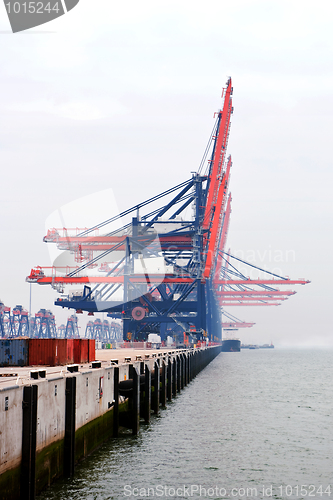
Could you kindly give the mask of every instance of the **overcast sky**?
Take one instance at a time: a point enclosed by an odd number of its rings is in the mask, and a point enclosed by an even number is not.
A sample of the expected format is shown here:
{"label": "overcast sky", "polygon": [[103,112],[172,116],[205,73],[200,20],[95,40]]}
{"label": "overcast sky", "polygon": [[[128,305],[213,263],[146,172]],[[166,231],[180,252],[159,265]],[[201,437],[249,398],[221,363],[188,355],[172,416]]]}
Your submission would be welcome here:
{"label": "overcast sky", "polygon": [[[214,122],[213,115],[221,106],[221,90],[230,75],[234,81],[234,107],[228,151],[233,159],[230,187],[233,199],[228,244],[232,252],[250,259],[256,264],[295,279],[303,277],[312,281],[310,285],[293,287],[298,293],[279,307],[230,307],[228,311],[243,320],[257,322],[255,327],[239,332],[243,342],[273,342],[280,346],[333,346],[333,332],[331,316],[332,286],[332,201],[333,29],[333,4],[327,1],[239,1],[144,1],[81,0],[74,9],[59,19],[26,32],[12,34],[4,5],[0,5],[0,92],[1,222],[2,227],[0,299],[10,307],[20,304],[29,308],[29,285],[24,282],[32,266],[49,264],[48,250],[42,240],[46,218],[62,205],[104,189],[112,189],[120,210],[126,208],[187,179],[198,167]],[[43,307],[53,309],[59,325],[69,316],[52,305],[57,294],[49,288],[35,285],[32,289],[32,313]]]}

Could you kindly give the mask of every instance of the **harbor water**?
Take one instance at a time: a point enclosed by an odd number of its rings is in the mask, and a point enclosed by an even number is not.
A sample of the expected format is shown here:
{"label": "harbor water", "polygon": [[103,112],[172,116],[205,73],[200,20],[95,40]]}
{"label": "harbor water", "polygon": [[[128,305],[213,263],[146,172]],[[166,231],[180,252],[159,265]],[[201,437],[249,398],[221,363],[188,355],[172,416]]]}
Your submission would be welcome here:
{"label": "harbor water", "polygon": [[93,500],[158,498],[267,499],[333,498],[332,458],[333,454],[332,416],[333,387],[332,382],[333,350],[301,350],[257,349],[231,353],[222,353],[213,361],[148,425],[141,425],[139,437],[130,436],[112,440],[76,467],[74,478],[59,481],[39,496],[38,500]]}

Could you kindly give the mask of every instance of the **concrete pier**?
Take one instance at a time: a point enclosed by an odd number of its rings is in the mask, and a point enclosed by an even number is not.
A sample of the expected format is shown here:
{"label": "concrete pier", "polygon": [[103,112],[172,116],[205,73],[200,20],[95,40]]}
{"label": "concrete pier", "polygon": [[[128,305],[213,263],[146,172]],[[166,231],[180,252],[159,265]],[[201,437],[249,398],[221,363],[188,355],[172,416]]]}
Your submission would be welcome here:
{"label": "concrete pier", "polygon": [[92,452],[111,437],[115,438],[124,432],[138,434],[141,422],[149,423],[152,411],[156,414],[192,380],[194,376],[219,354],[221,346],[190,350],[163,349],[156,351],[140,351],[132,349],[98,350],[96,363],[51,367],[12,367],[0,368],[0,426],[1,430],[0,453],[0,499],[13,500],[33,500],[37,494],[61,476],[72,476],[77,462]]}

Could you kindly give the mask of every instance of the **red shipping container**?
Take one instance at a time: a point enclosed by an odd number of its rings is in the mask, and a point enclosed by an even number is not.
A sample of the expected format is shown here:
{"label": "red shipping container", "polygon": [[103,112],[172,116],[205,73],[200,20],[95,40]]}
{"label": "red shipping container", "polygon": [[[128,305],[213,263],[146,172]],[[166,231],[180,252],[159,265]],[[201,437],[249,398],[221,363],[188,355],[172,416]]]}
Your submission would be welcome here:
{"label": "red shipping container", "polygon": [[29,365],[52,365],[52,350],[51,345],[49,341],[51,339],[29,339]]}
{"label": "red shipping container", "polygon": [[74,362],[75,364],[79,364],[81,361],[81,352],[80,343],[80,339],[73,339],[73,352]]}
{"label": "red shipping container", "polygon": [[64,365],[68,364],[67,339],[53,339],[51,340],[55,340],[56,346],[55,351],[55,355],[54,362],[55,360],[55,365]]}
{"label": "red shipping container", "polygon": [[88,362],[95,361],[96,356],[95,351],[95,339],[90,339],[88,342]]}
{"label": "red shipping container", "polygon": [[89,343],[88,345],[89,340],[87,339],[74,339],[74,363],[79,364],[84,363],[88,363],[89,355],[88,357]]}
{"label": "red shipping container", "polygon": [[67,363],[69,364],[73,364],[74,362],[74,339],[67,339]]}
{"label": "red shipping container", "polygon": [[67,352],[66,339],[29,339],[29,350],[28,361],[29,365],[44,365],[55,366],[67,363]]}
{"label": "red shipping container", "polygon": [[81,344],[81,363],[88,363],[89,361],[89,340],[87,339],[80,339]]}

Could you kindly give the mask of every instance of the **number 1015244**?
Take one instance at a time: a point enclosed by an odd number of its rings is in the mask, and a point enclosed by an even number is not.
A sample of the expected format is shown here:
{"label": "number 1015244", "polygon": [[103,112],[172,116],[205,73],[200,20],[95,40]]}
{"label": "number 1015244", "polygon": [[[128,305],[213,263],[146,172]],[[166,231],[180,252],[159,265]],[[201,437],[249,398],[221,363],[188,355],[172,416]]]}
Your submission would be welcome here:
{"label": "number 1015244", "polygon": [[294,495],[304,497],[314,497],[316,498],[320,497],[325,496],[331,497],[331,485],[325,486],[322,485],[318,486],[313,485],[288,485],[282,486],[282,485],[277,488],[279,491],[280,496],[284,497],[290,497]]}
{"label": "number 1015244", "polygon": [[5,3],[8,14],[14,13],[15,14],[23,13],[38,14],[38,13],[42,14],[47,12],[48,13],[54,12],[59,13],[60,8],[59,6],[59,2],[45,2],[37,1],[39,2],[32,1],[27,2],[17,2],[9,3],[11,2]]}

